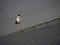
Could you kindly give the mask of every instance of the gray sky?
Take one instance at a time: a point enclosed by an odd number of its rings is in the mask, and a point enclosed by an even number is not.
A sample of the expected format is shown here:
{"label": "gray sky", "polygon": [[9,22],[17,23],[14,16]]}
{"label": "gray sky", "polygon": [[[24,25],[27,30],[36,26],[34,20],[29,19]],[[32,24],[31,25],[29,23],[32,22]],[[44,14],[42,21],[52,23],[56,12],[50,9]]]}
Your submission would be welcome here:
{"label": "gray sky", "polygon": [[[60,0],[0,0],[0,36],[3,35],[9,34],[10,33],[15,32],[24,28],[38,24],[42,23],[43,22],[47,22],[45,21],[51,20],[55,18],[60,17]],[[19,12],[23,18],[22,20],[22,24],[20,25],[15,25],[14,22],[15,24],[15,19],[18,14]]]}

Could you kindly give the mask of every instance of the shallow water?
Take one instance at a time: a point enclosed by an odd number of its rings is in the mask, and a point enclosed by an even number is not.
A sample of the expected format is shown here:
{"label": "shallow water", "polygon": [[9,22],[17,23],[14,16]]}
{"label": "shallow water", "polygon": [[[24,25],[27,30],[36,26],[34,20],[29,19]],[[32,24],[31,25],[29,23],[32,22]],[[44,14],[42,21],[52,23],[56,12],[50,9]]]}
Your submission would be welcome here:
{"label": "shallow water", "polygon": [[[47,22],[45,21],[51,20],[55,18],[60,17],[60,1],[58,0],[0,0],[0,36],[9,34],[17,31],[25,28],[28,27],[38,24],[42,23],[43,22]],[[20,15],[21,13],[22,18],[23,16],[22,23],[19,25],[15,25],[15,19],[19,12]]]}

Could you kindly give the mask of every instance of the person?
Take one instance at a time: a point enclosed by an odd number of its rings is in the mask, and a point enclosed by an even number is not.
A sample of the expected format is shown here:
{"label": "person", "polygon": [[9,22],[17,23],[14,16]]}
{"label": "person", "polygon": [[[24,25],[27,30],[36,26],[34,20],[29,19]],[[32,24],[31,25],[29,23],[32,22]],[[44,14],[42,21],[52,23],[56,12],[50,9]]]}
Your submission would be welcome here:
{"label": "person", "polygon": [[21,19],[21,15],[19,13],[18,16],[17,16],[15,24],[20,24]]}

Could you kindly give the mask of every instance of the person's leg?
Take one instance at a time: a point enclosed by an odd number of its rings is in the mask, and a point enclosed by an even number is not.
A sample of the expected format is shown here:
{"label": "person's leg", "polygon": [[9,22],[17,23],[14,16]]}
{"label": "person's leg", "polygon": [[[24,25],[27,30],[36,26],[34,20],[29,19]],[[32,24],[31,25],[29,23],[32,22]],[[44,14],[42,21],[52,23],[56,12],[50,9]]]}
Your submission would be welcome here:
{"label": "person's leg", "polygon": [[17,21],[14,23],[17,24]]}
{"label": "person's leg", "polygon": [[15,24],[19,24],[21,23],[16,21]]}

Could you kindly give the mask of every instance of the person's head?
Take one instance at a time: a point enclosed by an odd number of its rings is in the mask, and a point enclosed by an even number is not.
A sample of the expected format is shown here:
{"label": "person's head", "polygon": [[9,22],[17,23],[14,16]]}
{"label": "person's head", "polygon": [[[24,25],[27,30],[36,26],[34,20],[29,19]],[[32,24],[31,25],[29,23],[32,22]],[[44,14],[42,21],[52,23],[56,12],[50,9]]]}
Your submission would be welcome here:
{"label": "person's head", "polygon": [[20,16],[20,14],[17,15]]}

